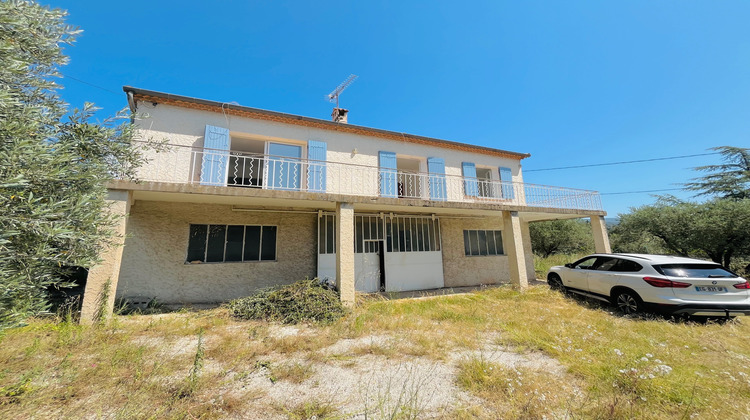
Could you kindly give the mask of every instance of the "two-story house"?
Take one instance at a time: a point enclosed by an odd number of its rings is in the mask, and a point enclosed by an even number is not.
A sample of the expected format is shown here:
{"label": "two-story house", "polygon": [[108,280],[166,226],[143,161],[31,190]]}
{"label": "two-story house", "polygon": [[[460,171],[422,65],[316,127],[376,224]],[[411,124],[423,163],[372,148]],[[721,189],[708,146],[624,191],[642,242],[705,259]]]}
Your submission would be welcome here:
{"label": "two-story house", "polygon": [[84,298],[83,319],[90,319],[98,308],[111,309],[115,298],[154,298],[167,303],[219,302],[251,294],[258,289],[315,276],[337,282],[343,302],[353,304],[355,292],[419,290],[509,282],[521,290],[535,277],[528,226],[530,222],[563,218],[590,218],[597,252],[610,251],[600,199],[596,192],[523,183],[521,162],[527,154],[347,124],[346,110],[336,108],[330,121],[127,87],[123,88],[134,115],[148,115],[133,119],[141,136],[168,142],[167,151],[145,150],[146,163],[139,171],[139,182],[115,181],[109,185],[112,212],[123,215],[116,229],[125,245],[106,250],[102,263],[90,270]]}

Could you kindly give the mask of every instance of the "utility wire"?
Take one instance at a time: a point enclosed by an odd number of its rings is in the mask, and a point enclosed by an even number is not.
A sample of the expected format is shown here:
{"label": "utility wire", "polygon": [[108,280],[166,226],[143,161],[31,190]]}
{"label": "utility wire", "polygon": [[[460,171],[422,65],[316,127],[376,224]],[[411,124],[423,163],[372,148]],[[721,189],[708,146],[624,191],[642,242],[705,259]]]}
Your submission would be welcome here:
{"label": "utility wire", "polygon": [[674,188],[670,189],[664,189],[648,190],[634,191],[620,192],[600,193],[600,195],[616,195],[627,194],[646,193],[661,192],[670,191],[685,190],[682,188]]}
{"label": "utility wire", "polygon": [[676,156],[647,159],[614,162],[593,164],[558,167],[539,169],[530,169],[524,170],[525,173],[532,172],[542,171],[559,170],[580,168],[595,167],[628,164],[658,161],[680,159],[694,157],[714,155],[720,154],[720,152],[712,152],[708,153]]}
{"label": "utility wire", "polygon": [[122,94],[121,92],[119,93],[115,91],[96,85],[68,75],[63,73],[59,73],[64,77],[78,82],[104,91],[112,93],[116,95],[121,96]]}

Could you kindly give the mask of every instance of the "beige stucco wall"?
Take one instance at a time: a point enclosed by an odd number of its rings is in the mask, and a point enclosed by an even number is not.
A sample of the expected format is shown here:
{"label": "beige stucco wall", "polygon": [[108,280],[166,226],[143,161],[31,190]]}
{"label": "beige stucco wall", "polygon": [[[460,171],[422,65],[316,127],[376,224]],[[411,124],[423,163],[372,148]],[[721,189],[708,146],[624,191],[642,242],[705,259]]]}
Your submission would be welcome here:
{"label": "beige stucco wall", "polygon": [[441,218],[440,223],[442,242],[444,282],[446,287],[470,286],[484,284],[509,283],[510,277],[507,256],[466,256],[463,239],[463,231],[471,229],[494,230],[502,230],[503,226],[502,214],[498,212],[498,217],[474,218]]}
{"label": "beige stucco wall", "polygon": [[[206,124],[228,128],[232,136],[305,145],[308,140],[326,141],[328,149],[328,161],[378,167],[378,151],[388,151],[396,153],[400,156],[421,158],[438,157],[445,159],[447,175],[462,176],[461,162],[473,162],[479,167],[493,168],[493,179],[498,180],[497,167],[502,166],[511,168],[514,182],[522,182],[520,160],[417,144],[366,136],[241,117],[206,111],[185,108],[139,101],[138,112],[147,114],[148,118],[137,120],[141,136],[158,140],[165,139],[171,144],[183,145],[198,151],[202,149]],[[186,153],[180,158],[178,168],[174,164],[175,160],[167,154],[150,154],[155,160],[141,169],[142,176],[151,180],[156,176],[162,181],[173,182],[187,182],[191,175],[194,181],[199,174],[191,173],[190,168],[189,149],[183,149]],[[515,150],[518,145],[498,143],[496,147],[509,150]],[[472,143],[472,139],[448,139],[455,141]],[[329,173],[330,183],[335,180],[334,173]],[[426,163],[423,162],[422,172],[427,172]],[[451,200],[463,199],[463,197],[451,197]]]}
{"label": "beige stucco wall", "polygon": [[[231,206],[142,201],[137,201],[131,206],[117,292],[118,297],[132,296],[155,297],[164,303],[191,303],[223,301],[251,294],[259,289],[279,284],[290,283],[316,274],[317,215],[312,214],[254,212],[236,212],[231,210]],[[188,242],[190,223],[199,224],[277,225],[277,261],[185,264]]]}

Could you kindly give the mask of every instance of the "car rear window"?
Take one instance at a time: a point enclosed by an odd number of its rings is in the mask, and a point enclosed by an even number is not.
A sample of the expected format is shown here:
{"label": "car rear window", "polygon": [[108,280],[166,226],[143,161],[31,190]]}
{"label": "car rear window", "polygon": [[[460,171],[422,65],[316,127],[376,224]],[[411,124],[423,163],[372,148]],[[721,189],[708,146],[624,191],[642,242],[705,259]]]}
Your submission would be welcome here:
{"label": "car rear window", "polygon": [[734,278],[738,277],[737,275],[720,266],[711,264],[666,264],[662,265],[655,265],[654,268],[659,272],[664,275],[672,277],[701,278]]}

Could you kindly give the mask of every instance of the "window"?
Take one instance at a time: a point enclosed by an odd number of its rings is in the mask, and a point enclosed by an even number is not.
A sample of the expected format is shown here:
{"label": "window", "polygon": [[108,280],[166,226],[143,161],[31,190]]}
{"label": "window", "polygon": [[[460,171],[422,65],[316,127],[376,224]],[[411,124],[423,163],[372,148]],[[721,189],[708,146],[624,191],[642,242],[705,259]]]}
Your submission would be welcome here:
{"label": "window", "polygon": [[697,278],[734,278],[738,277],[737,275],[716,264],[663,264],[654,266],[657,271],[666,276],[674,277]]}
{"label": "window", "polygon": [[643,267],[639,264],[630,260],[626,260],[618,259],[617,264],[610,270],[617,272],[636,272],[640,271]]}
{"label": "window", "polygon": [[600,271],[615,271],[613,269],[619,260],[615,258],[607,257],[599,257],[595,265],[594,264],[594,269]]}
{"label": "window", "polygon": [[226,262],[271,261],[276,260],[276,246],[277,226],[214,225],[191,224],[190,229],[187,259],[187,263],[202,262]]}
{"label": "window", "polygon": [[[354,222],[354,243],[355,253],[379,253],[384,245],[388,252],[427,252],[440,251],[440,234],[439,221],[430,217],[416,216],[398,216],[382,218],[378,215],[356,215]],[[335,254],[335,215],[323,215],[319,220],[319,254]]]}
{"label": "window", "polygon": [[487,256],[504,255],[502,243],[502,232],[498,230],[464,230],[464,234],[465,256]]}
{"label": "window", "polygon": [[582,269],[594,269],[597,258],[598,257],[588,257],[573,263],[573,268]]}
{"label": "window", "polygon": [[428,217],[410,216],[396,216],[392,218],[386,218],[385,231],[387,242],[387,252],[427,252],[440,251],[440,234],[439,221]]}

